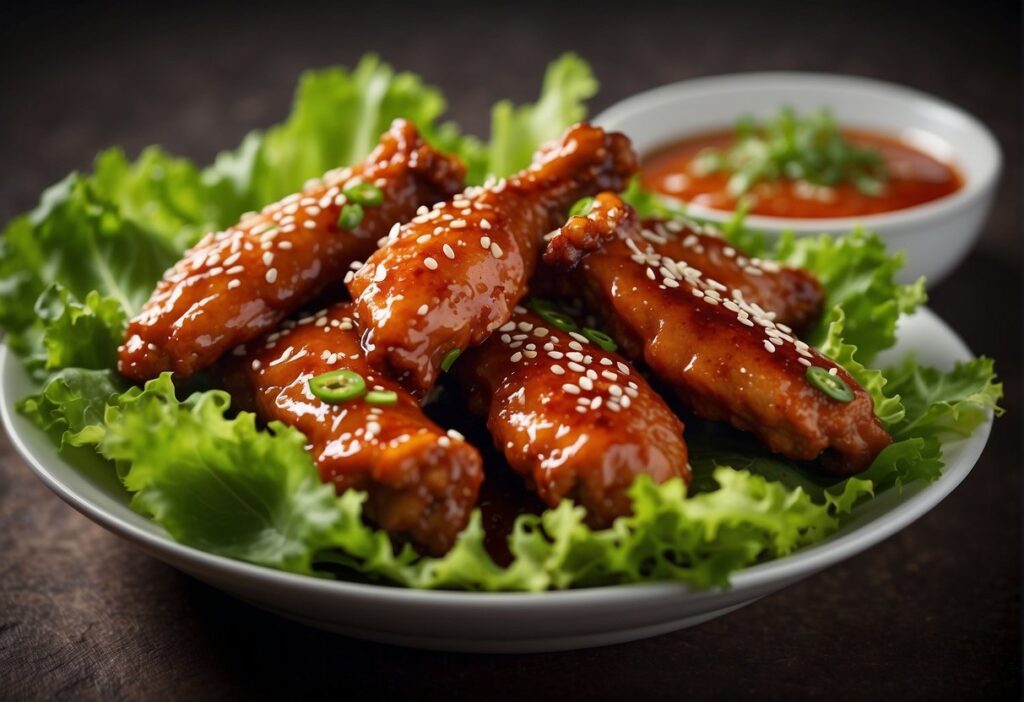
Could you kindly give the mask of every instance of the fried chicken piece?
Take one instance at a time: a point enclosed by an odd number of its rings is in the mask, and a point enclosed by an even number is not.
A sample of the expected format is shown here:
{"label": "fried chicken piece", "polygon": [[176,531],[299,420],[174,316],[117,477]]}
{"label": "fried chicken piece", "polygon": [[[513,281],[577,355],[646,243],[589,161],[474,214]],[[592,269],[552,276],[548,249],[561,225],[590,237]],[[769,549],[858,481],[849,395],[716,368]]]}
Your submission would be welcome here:
{"label": "fried chicken piece", "polygon": [[[225,385],[241,407],[254,410],[264,421],[281,421],[303,432],[322,479],[334,485],[339,494],[351,488],[368,492],[367,515],[388,532],[404,534],[433,554],[446,553],[468,521],[484,476],[479,452],[455,432],[446,432],[425,416],[416,400],[395,382],[369,364],[360,347],[352,304],[346,302],[293,322],[286,322],[281,330],[236,351],[235,357],[225,363]],[[367,391],[390,391],[394,397],[382,397],[383,404],[371,404],[370,394],[333,404],[318,398],[309,387],[310,379],[339,368],[354,371],[365,380]]]}
{"label": "fried chicken piece", "polygon": [[681,476],[689,485],[691,474],[681,422],[640,375],[616,353],[604,350],[577,332],[567,333],[518,306],[510,320],[481,345],[471,349],[455,364],[455,372],[463,385],[472,411],[485,416],[496,447],[503,452],[509,464],[551,508],[567,497],[586,507],[588,524],[595,527],[608,526],[616,517],[631,513],[631,501],[627,491],[638,475],[647,474],[657,483]]}
{"label": "fried chicken piece", "polygon": [[430,209],[403,226],[391,242],[374,254],[348,284],[364,328],[363,344],[373,360],[383,363],[409,389],[422,396],[434,384],[445,356],[481,342],[489,333],[507,322],[537,263],[543,235],[563,223],[566,211],[577,199],[604,189],[621,189],[638,164],[627,137],[582,123],[569,129],[562,138],[543,146],[528,169],[498,183],[471,189]]}
{"label": "fried chicken piece", "polygon": [[[460,190],[465,170],[460,162],[427,146],[411,123],[397,119],[368,158],[356,167],[333,170],[307,188],[242,219],[239,224],[223,232],[209,234],[168,271],[139,315],[130,322],[120,354],[119,371],[138,383],[170,369],[186,377],[211,364],[235,346],[265,334],[331,284],[339,284],[349,265],[370,255],[395,223],[412,217],[417,207]],[[362,194],[364,215],[357,225],[338,222],[346,198],[343,191],[360,182],[371,192]]]}
{"label": "fried chicken piece", "polygon": [[[820,318],[824,301],[824,291],[816,279],[806,271],[749,256],[738,250],[713,227],[695,222],[649,219],[641,222],[640,235],[654,246],[660,254],[693,267],[732,290],[739,290],[745,300],[775,314],[774,321],[789,326],[799,333],[813,328]],[[565,236],[551,242],[544,253],[545,260],[560,260],[565,265],[573,264],[588,250],[598,247],[602,238],[615,238],[615,218],[601,217],[584,226],[579,225],[564,229]],[[602,210],[611,213],[625,210],[626,204],[614,193],[602,193],[597,199]]]}
{"label": "fried chicken piece", "polygon": [[[575,271],[573,279],[586,300],[602,314],[629,356],[643,359],[659,378],[670,385],[697,416],[724,421],[758,436],[770,450],[800,461],[821,458],[827,472],[847,476],[866,469],[891,439],[875,415],[871,396],[842,368],[794,336],[790,326],[774,320],[775,315],[685,261],[663,253],[662,244],[645,236],[634,211],[612,195],[600,197],[587,217],[573,217],[550,241],[545,261]],[[808,370],[842,381],[853,396],[847,401],[836,400],[809,380]]]}

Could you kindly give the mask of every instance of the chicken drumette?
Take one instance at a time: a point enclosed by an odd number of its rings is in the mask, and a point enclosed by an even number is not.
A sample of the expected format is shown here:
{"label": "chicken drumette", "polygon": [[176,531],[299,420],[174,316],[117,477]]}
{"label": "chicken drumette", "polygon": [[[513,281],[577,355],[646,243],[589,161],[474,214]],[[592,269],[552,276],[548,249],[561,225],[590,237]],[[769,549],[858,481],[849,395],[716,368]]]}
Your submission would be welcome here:
{"label": "chicken drumette", "polygon": [[[231,360],[225,362],[225,383],[239,406],[254,410],[264,421],[280,421],[303,431],[323,480],[334,485],[339,493],[352,488],[368,492],[367,515],[389,532],[407,535],[436,555],[447,551],[467,523],[483,478],[480,453],[455,432],[445,432],[424,415],[418,403],[398,384],[370,364],[362,352],[351,303],[342,303],[282,326],[280,330],[235,351]],[[315,395],[309,381],[340,371],[345,373],[324,387],[329,391],[333,385],[334,399]],[[364,382],[366,394],[356,394],[344,400],[338,386],[350,388]]]}
{"label": "chicken drumette", "polygon": [[351,263],[369,256],[392,227],[413,216],[417,207],[451,195],[462,187],[464,168],[458,160],[432,150],[409,122],[397,119],[368,158],[356,167],[333,170],[304,190],[243,219],[227,231],[209,234],[168,271],[139,315],[130,322],[120,354],[119,370],[130,379],[141,382],[169,370],[187,376],[215,362],[227,350],[266,333],[330,285],[338,285]]}
{"label": "chicken drumette", "polygon": [[364,328],[363,345],[373,359],[386,365],[411,391],[424,395],[434,383],[445,358],[483,341],[491,332],[508,321],[536,265],[543,236],[564,221],[566,211],[577,199],[604,189],[619,189],[636,169],[636,158],[626,137],[584,124],[571,127],[562,138],[542,147],[530,168],[505,180],[475,188],[424,211],[395,233],[388,245],[377,251],[348,283]]}

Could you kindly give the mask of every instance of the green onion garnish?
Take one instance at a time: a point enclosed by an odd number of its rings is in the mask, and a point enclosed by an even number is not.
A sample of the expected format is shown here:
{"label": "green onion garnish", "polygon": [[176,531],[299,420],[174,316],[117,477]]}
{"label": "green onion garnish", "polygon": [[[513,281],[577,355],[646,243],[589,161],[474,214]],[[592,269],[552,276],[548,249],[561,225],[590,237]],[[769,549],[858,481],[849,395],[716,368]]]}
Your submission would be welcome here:
{"label": "green onion garnish", "polygon": [[312,378],[308,382],[308,386],[313,395],[328,403],[340,403],[360,397],[365,393],[366,387],[365,381],[361,375],[348,369],[341,369],[321,374]]}
{"label": "green onion garnish", "polygon": [[441,363],[441,369],[445,372],[449,371],[453,364],[458,359],[462,352],[461,350],[456,348],[449,351],[444,357]]}
{"label": "green onion garnish", "polygon": [[845,403],[854,399],[854,393],[844,381],[837,376],[832,375],[824,368],[814,366],[807,369],[806,374],[806,378],[810,384],[820,390],[834,400]]}
{"label": "green onion garnish", "polygon": [[397,393],[393,391],[385,391],[375,390],[367,393],[365,399],[365,403],[372,405],[392,405],[397,403],[398,399]]}
{"label": "green onion garnish", "polygon": [[529,303],[529,307],[540,317],[553,326],[563,331],[567,332],[580,331],[570,316],[559,310],[555,304],[549,301],[538,298],[533,298]]}
{"label": "green onion garnish", "polygon": [[799,115],[790,107],[761,122],[747,116],[738,121],[735,130],[736,142],[727,149],[707,148],[693,160],[693,168],[698,176],[719,172],[731,174],[727,187],[730,195],[736,199],[747,192],[758,182],[784,179],[806,182],[816,186],[832,187],[844,182],[852,183],[862,194],[873,197],[882,193],[887,176],[884,158],[877,149],[857,146],[847,141],[831,113],[823,109]]}
{"label": "green onion garnish", "polygon": [[343,192],[347,199],[357,204],[367,206],[376,206],[381,204],[384,198],[383,191],[378,187],[371,183],[359,183],[346,188]]}
{"label": "green onion garnish", "polygon": [[569,212],[569,217],[586,216],[592,208],[595,202],[595,198],[591,197],[584,197],[575,202]]}
{"label": "green onion garnish", "polygon": [[364,211],[361,205],[355,202],[344,205],[341,209],[337,223],[339,228],[348,230],[352,230],[360,224],[363,218]]}
{"label": "green onion garnish", "polygon": [[607,334],[599,330],[591,328],[584,328],[581,333],[584,336],[604,351],[613,352],[617,350],[617,345],[613,339]]}

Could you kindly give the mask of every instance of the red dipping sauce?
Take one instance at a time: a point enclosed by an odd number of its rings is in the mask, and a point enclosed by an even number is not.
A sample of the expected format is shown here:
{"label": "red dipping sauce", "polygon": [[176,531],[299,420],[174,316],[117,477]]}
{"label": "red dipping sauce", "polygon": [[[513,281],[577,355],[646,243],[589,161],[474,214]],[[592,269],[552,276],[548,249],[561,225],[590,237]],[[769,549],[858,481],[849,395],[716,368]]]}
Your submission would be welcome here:
{"label": "red dipping sauce", "polygon": [[[852,144],[874,149],[883,155],[888,176],[880,195],[872,196],[860,192],[854,184],[845,182],[833,187],[816,186],[803,182],[784,179],[758,182],[749,189],[751,214],[791,218],[828,218],[864,216],[904,209],[936,200],[956,192],[963,186],[963,179],[954,167],[893,137],[877,133],[843,129],[843,137]],[[737,201],[728,193],[727,185],[732,173],[722,172],[698,175],[692,164],[700,152],[706,148],[727,149],[735,143],[734,131],[722,131],[692,137],[661,149],[643,158],[641,179],[645,187],[695,205],[726,211],[735,209]]]}

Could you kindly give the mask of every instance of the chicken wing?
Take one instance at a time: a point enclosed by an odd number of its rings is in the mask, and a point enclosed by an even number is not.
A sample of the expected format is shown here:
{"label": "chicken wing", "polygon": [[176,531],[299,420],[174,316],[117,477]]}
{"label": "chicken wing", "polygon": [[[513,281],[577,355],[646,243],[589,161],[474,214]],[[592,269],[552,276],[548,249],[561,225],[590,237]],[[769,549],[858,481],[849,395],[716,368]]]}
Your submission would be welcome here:
{"label": "chicken wing", "polygon": [[363,344],[372,359],[384,363],[401,382],[420,395],[433,385],[444,359],[484,340],[491,331],[507,323],[536,265],[543,235],[564,221],[565,212],[577,199],[604,189],[619,189],[636,169],[636,158],[626,137],[581,123],[569,129],[562,138],[541,148],[530,168],[508,179],[470,190],[417,216],[401,228],[390,243],[370,257],[365,266],[348,281],[364,329]]}
{"label": "chicken wing", "polygon": [[644,379],[616,353],[604,350],[581,333],[564,331],[517,306],[511,319],[481,345],[471,349],[455,364],[455,372],[466,392],[470,409],[485,416],[496,447],[504,453],[509,464],[550,507],[569,497],[586,508],[588,523],[595,527],[606,527],[617,517],[629,513],[632,505],[627,491],[637,476],[645,473],[658,483],[679,476],[689,483],[691,475],[682,424]]}
{"label": "chicken wing", "polygon": [[[479,452],[455,432],[445,432],[424,415],[418,403],[402,387],[370,365],[361,350],[351,303],[341,303],[294,322],[286,322],[281,330],[234,352],[235,357],[226,363],[225,385],[242,408],[255,410],[264,421],[279,420],[304,432],[323,481],[332,483],[339,493],[352,488],[368,492],[367,516],[389,532],[405,534],[434,554],[446,552],[467,523],[483,478],[482,463]],[[337,402],[324,401],[312,392],[309,380],[343,368],[361,375],[369,394]]]}
{"label": "chicken wing", "polygon": [[776,315],[683,260],[664,254],[660,243],[645,236],[634,211],[614,196],[601,196],[588,216],[571,218],[550,241],[546,261],[571,269],[576,261],[574,280],[590,304],[600,310],[617,338],[631,356],[643,359],[664,382],[670,384],[696,415],[713,420],[723,420],[757,435],[771,450],[801,461],[821,458],[825,470],[842,476],[862,471],[891,440],[874,413],[872,399],[845,370],[797,338],[786,324],[773,320]]}
{"label": "chicken wing", "polygon": [[460,190],[465,169],[458,160],[432,150],[409,122],[397,120],[365,161],[357,166],[332,171],[303,190],[242,219],[239,224],[223,232],[209,234],[166,274],[139,315],[129,323],[118,366],[125,376],[141,382],[169,369],[186,376],[214,363],[226,351],[272,330],[279,322],[308,302],[333,281],[339,284],[349,265],[370,255],[395,223],[412,217],[417,207]]}

